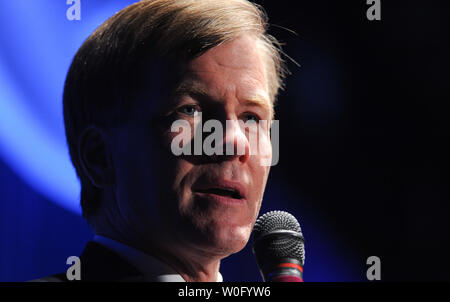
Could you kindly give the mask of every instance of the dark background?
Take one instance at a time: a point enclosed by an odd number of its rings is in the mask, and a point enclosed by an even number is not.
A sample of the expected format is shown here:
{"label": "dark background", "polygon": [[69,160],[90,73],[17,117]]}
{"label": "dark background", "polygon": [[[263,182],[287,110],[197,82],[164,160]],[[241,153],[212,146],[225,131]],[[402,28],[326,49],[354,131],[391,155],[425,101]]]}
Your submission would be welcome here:
{"label": "dark background", "polygon": [[381,21],[368,21],[364,13],[367,6],[364,1],[301,1],[289,10],[287,1],[261,1],[269,12],[274,23],[295,30],[297,37],[278,29],[281,39],[287,41],[286,52],[301,64],[301,68],[291,67],[292,75],[287,82],[287,90],[280,98],[278,110],[281,129],[281,160],[276,172],[295,192],[309,197],[301,200],[301,207],[305,208],[330,228],[345,247],[363,257],[374,254],[380,257],[382,264],[382,280],[448,280],[449,263],[446,259],[449,252],[449,171],[449,70],[450,12],[442,1],[382,1]]}
{"label": "dark background", "polygon": [[[287,78],[285,91],[280,94],[276,113],[280,123],[280,162],[272,170],[261,212],[276,209],[287,210],[298,218],[306,238],[305,281],[366,281],[366,259],[373,255],[381,258],[381,278],[385,281],[448,280],[450,197],[449,126],[450,14],[444,1],[381,1],[381,21],[368,21],[366,17],[367,4],[364,0],[342,1],[256,1],[264,6],[273,25],[269,31],[287,45],[282,49],[302,67],[288,61],[288,66],[292,74]],[[65,260],[68,256],[79,254],[91,235],[84,221],[76,214],[62,208],[23,181],[4,159],[0,158],[0,281],[23,281],[66,270]],[[244,281],[261,280],[249,245],[245,250],[224,260],[221,270],[225,281]]]}

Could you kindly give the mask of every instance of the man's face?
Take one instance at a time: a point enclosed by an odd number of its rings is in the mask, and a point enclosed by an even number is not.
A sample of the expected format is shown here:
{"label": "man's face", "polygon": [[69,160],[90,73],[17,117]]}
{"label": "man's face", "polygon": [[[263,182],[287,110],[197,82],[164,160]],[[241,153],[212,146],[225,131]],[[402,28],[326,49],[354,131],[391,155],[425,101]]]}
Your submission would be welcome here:
{"label": "man's face", "polygon": [[[247,242],[259,211],[270,167],[261,164],[261,154],[249,155],[248,131],[238,127],[226,127],[226,120],[270,120],[272,116],[272,106],[268,98],[268,84],[262,54],[255,39],[251,36],[244,36],[210,50],[183,66],[176,95],[167,101],[154,100],[155,94],[141,97],[129,122],[118,130],[114,144],[113,162],[116,173],[116,196],[118,207],[115,224],[125,232],[136,234],[139,241],[147,241],[149,245],[165,245],[158,248],[169,249],[199,250],[221,256],[226,256],[242,249]],[[211,119],[219,120],[223,126],[223,145],[245,145],[245,153],[240,155],[209,156],[205,155],[174,155],[171,149],[171,141],[180,133],[171,131],[172,122],[185,119],[193,128],[198,112],[202,113],[203,123]],[[259,135],[259,153],[271,154],[269,129],[265,128]],[[158,110],[154,109],[158,102]]]}

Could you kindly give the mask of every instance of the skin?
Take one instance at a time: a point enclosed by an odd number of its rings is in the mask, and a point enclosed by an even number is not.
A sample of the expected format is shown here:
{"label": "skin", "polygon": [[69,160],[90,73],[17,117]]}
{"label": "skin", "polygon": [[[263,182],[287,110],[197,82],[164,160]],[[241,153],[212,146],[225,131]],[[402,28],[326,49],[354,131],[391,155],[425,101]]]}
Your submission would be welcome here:
{"label": "skin", "polygon": [[[187,281],[213,281],[217,279],[221,259],[239,251],[246,245],[260,208],[270,168],[260,164],[261,154],[250,155],[248,132],[237,126],[225,131],[225,120],[271,120],[272,106],[269,100],[267,77],[263,58],[256,39],[250,35],[245,35],[211,49],[182,67],[175,95],[164,101],[155,100],[155,95],[148,92],[141,94],[128,122],[120,127],[107,132],[94,128],[89,129],[83,136],[80,153],[85,170],[94,185],[103,189],[104,197],[100,214],[93,218],[96,233],[106,236],[141,250],[169,264]],[[193,112],[202,112],[204,122],[208,119],[216,119],[224,123],[223,145],[241,143],[246,147],[243,155],[214,156],[174,156],[170,148],[171,141],[179,132],[171,132],[170,126],[174,120],[183,119],[193,126],[196,121]],[[199,186],[223,182],[240,183],[245,196],[237,202],[226,202],[203,195],[195,190]],[[265,154],[271,154],[269,129],[265,129],[260,137]]]}

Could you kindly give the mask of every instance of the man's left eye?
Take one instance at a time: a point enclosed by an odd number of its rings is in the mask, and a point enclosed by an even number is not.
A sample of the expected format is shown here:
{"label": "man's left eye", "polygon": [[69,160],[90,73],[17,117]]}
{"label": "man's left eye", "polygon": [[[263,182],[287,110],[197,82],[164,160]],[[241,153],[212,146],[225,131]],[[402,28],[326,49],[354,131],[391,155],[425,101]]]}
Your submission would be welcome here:
{"label": "man's left eye", "polygon": [[260,118],[256,115],[254,114],[246,114],[244,117],[244,122],[250,121],[253,122],[259,122]]}

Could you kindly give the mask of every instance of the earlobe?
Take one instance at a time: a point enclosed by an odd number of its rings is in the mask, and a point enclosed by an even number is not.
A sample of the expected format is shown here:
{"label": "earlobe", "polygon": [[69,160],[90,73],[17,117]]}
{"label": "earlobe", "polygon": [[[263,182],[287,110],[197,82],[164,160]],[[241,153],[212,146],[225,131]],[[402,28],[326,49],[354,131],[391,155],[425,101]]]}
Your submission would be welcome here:
{"label": "earlobe", "polygon": [[91,127],[86,128],[80,136],[78,147],[78,154],[83,172],[90,180],[93,186],[100,188],[104,188],[114,184],[115,180],[112,158],[108,142],[108,138],[105,132],[101,129],[92,125]]}

